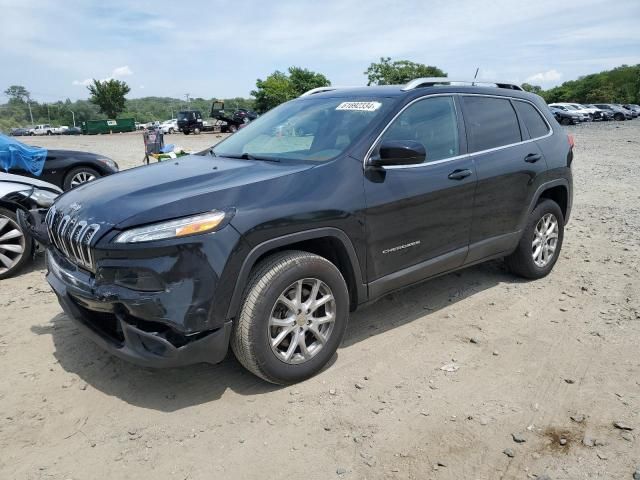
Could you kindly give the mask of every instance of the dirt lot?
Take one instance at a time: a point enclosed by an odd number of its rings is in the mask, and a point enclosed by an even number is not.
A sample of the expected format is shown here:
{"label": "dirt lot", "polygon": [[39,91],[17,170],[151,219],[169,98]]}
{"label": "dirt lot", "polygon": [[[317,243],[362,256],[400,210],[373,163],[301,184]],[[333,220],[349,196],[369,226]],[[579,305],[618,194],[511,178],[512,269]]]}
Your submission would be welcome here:
{"label": "dirt lot", "polygon": [[[156,371],[136,367],[109,356],[80,335],[65,317],[45,282],[43,260],[22,276],[1,282],[0,381],[0,479],[170,478],[175,479],[273,479],[286,478],[325,479],[522,479],[548,476],[552,479],[631,479],[640,462],[640,119],[630,122],[586,125],[570,128],[576,137],[575,202],[561,258],[549,278],[527,283],[506,274],[500,261],[478,266],[393,294],[352,315],[345,339],[332,366],[306,383],[284,388],[269,385],[245,372],[231,355],[220,365]],[[126,168],[139,164],[142,156],[142,137],[131,135],[29,139],[30,143],[51,147],[85,149],[109,155]],[[168,139],[189,148],[201,148],[217,140],[214,135],[176,136]],[[615,422],[623,422],[632,431],[613,427]],[[453,363],[454,373],[440,368]]]}

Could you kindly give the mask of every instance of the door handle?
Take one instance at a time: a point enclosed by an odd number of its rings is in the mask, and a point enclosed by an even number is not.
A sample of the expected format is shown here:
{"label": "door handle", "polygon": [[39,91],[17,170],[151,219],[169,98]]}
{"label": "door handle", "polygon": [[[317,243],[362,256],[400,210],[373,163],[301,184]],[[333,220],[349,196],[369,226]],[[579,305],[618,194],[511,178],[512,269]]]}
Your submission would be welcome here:
{"label": "door handle", "polygon": [[471,170],[467,169],[456,169],[448,175],[448,178],[454,180],[461,180],[471,175],[472,174]]}
{"label": "door handle", "polygon": [[542,158],[540,154],[531,153],[526,156],[524,160],[528,163],[534,163],[541,159]]}

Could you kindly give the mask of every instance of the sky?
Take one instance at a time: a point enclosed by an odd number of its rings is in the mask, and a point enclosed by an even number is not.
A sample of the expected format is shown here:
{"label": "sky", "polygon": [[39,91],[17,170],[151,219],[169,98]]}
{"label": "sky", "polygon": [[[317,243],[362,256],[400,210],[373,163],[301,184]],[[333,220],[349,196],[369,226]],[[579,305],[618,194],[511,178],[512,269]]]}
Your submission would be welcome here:
{"label": "sky", "polygon": [[[577,77],[626,64],[640,64],[640,0],[585,0],[566,2],[559,0],[481,0],[358,0],[182,1],[0,0],[0,92],[14,84],[25,86],[37,101],[51,102],[61,99],[87,99],[86,83],[93,79],[116,78],[127,82],[131,88],[128,98],[151,96],[222,98],[249,95],[259,77],[263,79],[275,70],[285,71],[290,66],[304,67],[325,74],[335,86],[366,85],[364,72],[371,63],[388,56],[437,66],[456,79],[470,79],[479,66],[479,78],[532,83],[548,88]],[[7,100],[0,94],[0,104]]]}

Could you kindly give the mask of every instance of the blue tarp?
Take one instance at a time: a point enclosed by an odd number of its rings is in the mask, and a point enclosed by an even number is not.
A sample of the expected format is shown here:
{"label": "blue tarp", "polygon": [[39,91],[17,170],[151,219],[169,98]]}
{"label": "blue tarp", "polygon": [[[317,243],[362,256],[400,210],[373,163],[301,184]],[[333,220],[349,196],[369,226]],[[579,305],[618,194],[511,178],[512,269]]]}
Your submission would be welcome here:
{"label": "blue tarp", "polygon": [[37,176],[41,175],[47,155],[47,150],[43,148],[26,145],[10,137],[0,134],[0,170],[7,171],[11,170],[14,172],[18,170],[22,170]]}

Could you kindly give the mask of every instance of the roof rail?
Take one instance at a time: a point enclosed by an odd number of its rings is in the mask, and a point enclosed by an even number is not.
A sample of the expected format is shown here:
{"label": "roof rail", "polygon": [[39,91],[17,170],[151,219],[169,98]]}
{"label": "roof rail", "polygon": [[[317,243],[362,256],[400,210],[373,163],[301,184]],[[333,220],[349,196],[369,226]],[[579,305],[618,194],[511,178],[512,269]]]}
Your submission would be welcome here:
{"label": "roof rail", "polygon": [[338,87],[327,86],[325,87],[320,87],[314,88],[303,93],[300,97],[303,97],[323,92],[336,90]]}
{"label": "roof rail", "polygon": [[412,80],[405,85],[401,90],[406,91],[422,87],[426,87],[447,84],[470,84],[471,86],[480,85],[490,85],[498,88],[502,88],[523,91],[523,88],[519,85],[509,82],[478,80],[456,80],[446,77],[426,77],[424,78],[419,78]]}

